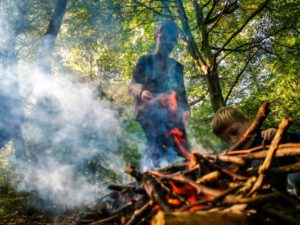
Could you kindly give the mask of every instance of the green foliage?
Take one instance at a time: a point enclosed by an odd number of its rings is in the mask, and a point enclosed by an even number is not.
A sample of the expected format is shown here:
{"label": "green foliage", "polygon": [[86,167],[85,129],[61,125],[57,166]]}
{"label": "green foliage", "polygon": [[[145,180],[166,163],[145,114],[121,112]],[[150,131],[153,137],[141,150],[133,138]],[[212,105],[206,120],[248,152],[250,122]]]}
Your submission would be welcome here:
{"label": "green foliage", "polygon": [[[128,163],[138,166],[140,155],[140,144],[144,139],[140,128],[133,118],[133,112],[129,110],[132,102],[127,93],[127,87],[135,64],[140,56],[155,51],[154,34],[155,28],[159,21],[166,19],[170,11],[182,29],[182,25],[178,19],[178,11],[173,1],[163,1],[168,3],[169,9],[159,1],[141,0],[139,5],[135,0],[118,1],[102,0],[70,1],[58,37],[54,54],[54,71],[69,76],[74,76],[83,82],[97,83],[99,88],[99,97],[112,101],[124,129],[124,139],[120,141],[122,148],[119,150]],[[236,106],[254,118],[260,103],[265,100],[270,101],[272,112],[264,126],[277,126],[282,117],[288,115],[296,119],[292,129],[300,130],[299,58],[300,41],[299,34],[299,19],[300,15],[299,2],[295,0],[283,1],[270,1],[267,7],[253,18],[230,42],[216,58],[218,77],[224,98],[228,95],[227,104]],[[210,123],[213,114],[206,77],[202,76],[184,41],[180,40],[172,56],[185,65],[185,77],[189,100],[194,101],[201,100],[191,108],[190,135],[195,142],[202,144],[206,147],[217,151],[225,147],[211,132]],[[183,1],[187,17],[193,36],[201,54],[208,58],[207,48],[215,55],[233,33],[246,22],[249,17],[264,0],[236,1],[233,11],[210,23],[206,21],[205,27],[208,32],[208,47],[203,32],[197,25],[196,14],[192,1]],[[22,2],[16,1],[24,13],[11,18],[11,24],[22,25],[17,37],[17,51],[19,61],[33,63],[36,56],[36,50],[40,37],[45,31],[54,6],[53,1],[42,1],[30,0]],[[229,1],[205,1],[209,4],[205,8],[202,1],[197,1],[203,5],[202,12],[203,18],[209,14],[218,15]],[[33,153],[37,149],[47,149],[51,140],[41,143],[27,142],[28,151]],[[94,161],[90,164],[93,171],[102,170],[101,166]],[[113,181],[118,177],[103,169]],[[49,126],[49,135],[57,128]],[[62,150],[68,152],[68,146]],[[96,135],[98,131],[90,131]]]}
{"label": "green foliage", "polygon": [[216,152],[217,153],[226,148],[226,145],[218,138],[213,134],[211,127],[211,121],[213,117],[213,112],[211,108],[208,100],[204,100],[200,106],[195,105],[191,110],[192,110],[192,116],[190,122],[190,138],[192,142],[195,146],[196,151],[197,149],[197,144],[200,144],[208,151]]}

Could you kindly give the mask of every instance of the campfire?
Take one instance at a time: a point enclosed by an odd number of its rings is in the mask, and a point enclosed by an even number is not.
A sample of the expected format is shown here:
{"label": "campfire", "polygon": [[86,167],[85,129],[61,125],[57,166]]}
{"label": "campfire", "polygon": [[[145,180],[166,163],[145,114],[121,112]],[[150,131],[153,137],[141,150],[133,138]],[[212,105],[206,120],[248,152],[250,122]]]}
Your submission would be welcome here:
{"label": "campfire", "polygon": [[[300,201],[293,195],[277,189],[265,180],[271,177],[275,177],[279,175],[300,171],[300,162],[274,168],[271,164],[275,158],[300,155],[300,144],[291,143],[279,144],[291,121],[289,118],[284,118],[279,125],[277,132],[271,144],[245,150],[239,150],[252,134],[260,128],[268,113],[268,104],[264,103],[259,109],[258,113],[252,125],[234,146],[220,154],[200,154],[199,152],[185,153],[185,160],[167,166],[157,170],[149,170],[143,173],[129,166],[124,171],[136,180],[126,185],[110,185],[111,192],[98,201],[97,205],[80,216],[77,224],[104,225],[112,225],[116,224],[133,225],[149,224],[154,225],[169,225],[220,224],[229,225],[237,224],[241,225],[252,224],[288,224],[292,225],[300,224]],[[263,162],[258,169],[250,168],[249,161],[254,159],[262,159]]]}

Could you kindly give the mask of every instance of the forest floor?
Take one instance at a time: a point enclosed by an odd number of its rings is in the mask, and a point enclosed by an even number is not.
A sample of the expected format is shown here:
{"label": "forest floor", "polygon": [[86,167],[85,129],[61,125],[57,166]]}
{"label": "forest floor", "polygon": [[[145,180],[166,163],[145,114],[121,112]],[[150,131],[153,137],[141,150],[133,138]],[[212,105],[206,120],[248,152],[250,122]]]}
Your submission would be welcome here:
{"label": "forest floor", "polygon": [[0,192],[0,225],[71,225],[76,224],[76,219],[78,216],[78,211],[72,211],[66,212],[59,214],[51,212],[46,212],[40,211],[36,208],[32,207],[30,203],[31,196],[27,194],[23,193],[18,193],[10,187],[1,187]]}

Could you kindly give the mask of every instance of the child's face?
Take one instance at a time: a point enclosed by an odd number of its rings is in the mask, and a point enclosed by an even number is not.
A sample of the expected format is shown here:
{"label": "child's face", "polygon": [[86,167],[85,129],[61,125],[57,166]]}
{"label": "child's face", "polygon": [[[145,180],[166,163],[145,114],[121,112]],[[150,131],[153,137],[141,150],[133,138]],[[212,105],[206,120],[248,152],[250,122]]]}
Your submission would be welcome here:
{"label": "child's face", "polygon": [[234,143],[238,141],[241,136],[246,132],[249,127],[250,127],[251,123],[247,122],[241,123],[243,122],[233,122],[220,134],[220,138],[224,140],[225,142],[229,144],[229,147],[233,145]]}

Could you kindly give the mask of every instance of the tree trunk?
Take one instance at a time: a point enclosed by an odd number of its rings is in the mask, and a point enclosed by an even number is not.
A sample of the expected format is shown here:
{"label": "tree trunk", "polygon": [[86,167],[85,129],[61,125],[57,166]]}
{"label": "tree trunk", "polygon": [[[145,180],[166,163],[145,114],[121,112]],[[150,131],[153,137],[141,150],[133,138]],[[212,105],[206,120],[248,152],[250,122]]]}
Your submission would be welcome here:
{"label": "tree trunk", "polygon": [[66,10],[66,7],[68,0],[56,0],[55,10],[54,11],[50,20],[46,31],[42,38],[42,44],[39,50],[40,59],[39,66],[42,72],[46,74],[50,75],[52,71],[51,60],[52,62],[52,54],[59,31],[61,26],[62,20]]}
{"label": "tree trunk", "polygon": [[225,103],[221,88],[220,84],[217,70],[211,70],[213,71],[208,71],[208,74],[204,75],[208,88],[210,99],[212,106],[214,112],[216,112],[220,107],[225,106]]}
{"label": "tree trunk", "polygon": [[0,93],[0,130],[1,136],[0,143],[0,149],[7,144],[9,140],[12,140],[14,145],[15,153],[17,159],[25,159],[25,145],[22,130],[22,125],[24,118],[24,112],[22,98],[19,92],[19,82],[17,70],[16,37],[23,31],[24,25],[25,10],[26,2],[22,2],[14,7],[7,5],[6,12],[6,16],[16,15],[12,21],[6,20],[7,24],[5,25],[10,28],[6,32],[7,38],[4,39],[4,48],[1,49],[1,65],[3,69],[1,76],[6,77],[7,82],[1,84]]}
{"label": "tree trunk", "polygon": [[[177,0],[176,3],[177,4],[179,17],[183,28],[183,30],[186,36],[186,40],[188,44],[188,49],[190,54],[193,58],[196,64],[200,74],[205,77],[206,83],[208,87],[209,94],[212,107],[214,112],[218,110],[221,107],[225,105],[224,97],[223,96],[218,75],[217,68],[215,68],[215,57],[212,53],[209,45],[208,34],[205,26],[203,22],[202,14],[198,12],[196,15],[201,30],[201,34],[203,41],[204,54],[201,54],[192,34],[191,28],[190,28],[182,1],[181,0]],[[195,6],[199,11],[200,6],[196,4]]]}

